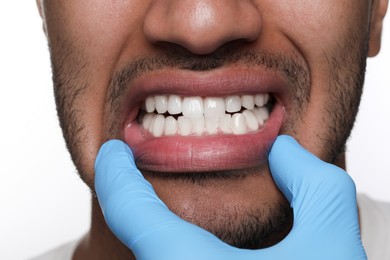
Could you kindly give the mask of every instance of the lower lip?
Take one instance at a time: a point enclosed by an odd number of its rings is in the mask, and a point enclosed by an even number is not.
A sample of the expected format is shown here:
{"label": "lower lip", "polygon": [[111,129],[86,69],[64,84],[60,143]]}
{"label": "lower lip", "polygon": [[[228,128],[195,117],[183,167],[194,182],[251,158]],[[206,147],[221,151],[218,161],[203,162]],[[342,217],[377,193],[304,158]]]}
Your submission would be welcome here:
{"label": "lower lip", "polygon": [[242,135],[224,135],[224,134],[205,136],[170,136],[157,138],[153,137],[137,123],[132,123],[127,125],[124,130],[124,135],[125,141],[131,148],[134,154],[137,166],[142,170],[154,172],[203,172],[244,169],[260,166],[266,163],[268,151],[279,133],[283,120],[283,108],[280,103],[276,103],[270,116],[264,127],[253,133]]}

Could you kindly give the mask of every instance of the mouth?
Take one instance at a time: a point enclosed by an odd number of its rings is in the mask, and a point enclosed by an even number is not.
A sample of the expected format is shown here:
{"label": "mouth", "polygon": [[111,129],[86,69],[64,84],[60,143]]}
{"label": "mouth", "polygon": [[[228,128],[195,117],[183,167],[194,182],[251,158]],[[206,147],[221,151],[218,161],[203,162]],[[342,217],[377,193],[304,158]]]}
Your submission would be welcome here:
{"label": "mouth", "polygon": [[123,134],[125,141],[133,150],[137,166],[141,171],[167,173],[216,172],[258,168],[266,165],[268,151],[279,133],[283,122],[284,114],[284,94],[288,88],[287,82],[275,72],[263,70],[222,69],[215,71],[206,72],[172,71],[161,71],[142,76],[134,80],[129,88],[127,99],[126,119],[123,128]]}

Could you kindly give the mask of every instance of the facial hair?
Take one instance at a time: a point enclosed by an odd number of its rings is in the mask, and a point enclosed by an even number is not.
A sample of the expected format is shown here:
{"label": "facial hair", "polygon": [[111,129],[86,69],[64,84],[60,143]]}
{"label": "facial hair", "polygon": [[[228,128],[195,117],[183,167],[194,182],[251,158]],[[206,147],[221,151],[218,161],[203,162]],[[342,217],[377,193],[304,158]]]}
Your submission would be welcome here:
{"label": "facial hair", "polygon": [[[122,122],[116,115],[120,113],[124,106],[123,101],[129,82],[144,74],[154,71],[169,69],[200,71],[209,71],[226,66],[247,66],[248,68],[259,67],[277,72],[285,78],[290,85],[294,109],[289,111],[282,128],[281,133],[297,135],[302,118],[310,98],[311,89],[310,72],[304,61],[292,53],[274,53],[266,50],[260,51],[242,50],[230,45],[226,45],[210,55],[198,56],[192,54],[183,49],[175,48],[167,50],[161,55],[142,57],[136,57],[114,73],[108,86],[108,91],[105,108],[106,130],[106,139],[118,138]],[[329,94],[327,100],[329,105],[322,115],[325,129],[321,135],[317,136],[324,152],[326,160],[332,162],[343,149],[352,128],[358,109],[364,78],[365,62],[367,54],[367,47],[365,43],[356,46],[361,40],[352,35],[341,42],[337,55],[329,55],[328,59],[330,70],[329,74],[330,82],[328,86]],[[63,46],[52,51],[52,59],[53,77],[58,116],[69,151],[82,179],[92,187],[94,182],[89,178],[94,174],[83,171],[83,155],[82,148],[84,143],[88,142],[89,134],[86,129],[82,111],[73,104],[83,97],[90,84],[88,77],[90,64],[83,57],[83,50],[71,43],[64,41]],[[220,213],[227,215],[222,218],[232,221],[211,226],[204,223],[195,223],[209,230],[226,242],[241,248],[260,248],[265,246],[263,242],[271,234],[280,232],[292,223],[292,211],[286,201],[275,205],[269,205],[268,213],[258,209],[247,209],[239,218],[235,219],[231,212]],[[186,219],[186,213],[178,209],[174,212]]]}

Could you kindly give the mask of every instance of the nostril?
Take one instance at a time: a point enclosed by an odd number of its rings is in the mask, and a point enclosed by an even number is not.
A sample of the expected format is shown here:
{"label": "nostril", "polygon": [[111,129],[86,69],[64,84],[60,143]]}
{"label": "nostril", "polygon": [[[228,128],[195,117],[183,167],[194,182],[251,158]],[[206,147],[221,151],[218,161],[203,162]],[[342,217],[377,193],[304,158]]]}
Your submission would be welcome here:
{"label": "nostril", "polygon": [[154,44],[169,43],[180,46],[197,55],[206,55],[215,51],[226,43],[237,41],[248,42],[254,41],[259,38],[262,30],[262,18],[258,9],[249,1],[224,1],[220,0],[210,1],[185,1],[154,1],[149,9],[144,21],[144,33],[147,40]]}

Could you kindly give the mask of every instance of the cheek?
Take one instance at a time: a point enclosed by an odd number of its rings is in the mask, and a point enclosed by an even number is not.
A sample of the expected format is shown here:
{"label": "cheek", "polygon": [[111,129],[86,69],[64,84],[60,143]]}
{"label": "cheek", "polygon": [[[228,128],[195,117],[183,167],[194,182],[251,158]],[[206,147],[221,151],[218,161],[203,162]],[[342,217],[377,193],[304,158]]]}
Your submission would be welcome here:
{"label": "cheek", "polygon": [[288,36],[292,37],[296,45],[308,54],[315,56],[316,54],[307,52],[311,49],[319,51],[317,55],[321,55],[320,50],[325,51],[330,48],[335,48],[338,41],[346,35],[360,31],[367,33],[370,16],[370,1],[364,0],[355,1],[345,0],[331,0],[327,1],[319,0],[306,0],[298,2],[299,4],[287,2],[279,5],[278,12],[272,15],[278,18],[278,23]]}
{"label": "cheek", "polygon": [[327,1],[317,0],[305,0],[298,3],[291,3],[287,1],[282,4],[278,2],[279,8],[275,9],[279,13],[272,13],[271,15],[278,18],[277,23],[281,32],[287,36],[294,46],[304,57],[308,64],[313,82],[320,81],[327,81],[330,69],[329,64],[331,60],[334,56],[339,54],[341,48],[345,47],[344,45],[345,41],[352,41],[348,37],[353,37],[353,41],[359,42],[363,41],[367,34],[370,16],[370,1],[366,0],[353,1],[347,0],[331,0]]}
{"label": "cheek", "polygon": [[130,14],[128,10],[137,11],[136,7],[127,9],[119,5],[107,6],[106,1],[77,1],[73,0],[59,1],[46,1],[45,8],[45,18],[50,47],[53,69],[56,98],[61,124],[67,144],[77,168],[83,178],[88,184],[92,184],[95,157],[105,137],[104,131],[105,125],[104,112],[108,86],[113,72],[118,65],[118,59],[124,46],[132,36],[129,28],[136,25],[137,21],[128,19]]}
{"label": "cheek", "polygon": [[[369,15],[369,1],[342,1],[301,1],[299,5],[294,6],[288,3],[283,6],[284,15],[281,15],[280,28],[288,37],[294,46],[304,58],[310,69],[311,88],[310,95],[310,103],[292,120],[295,125],[294,134],[301,144],[313,153],[323,159],[329,160],[333,155],[329,154],[343,144],[344,134],[349,132],[349,122],[343,122],[344,127],[340,127],[340,123],[333,120],[331,105],[340,111],[343,106],[333,105],[344,101],[340,100],[339,96],[335,98],[330,95],[332,88],[338,88],[347,95],[353,96],[352,90],[360,87],[350,80],[351,75],[359,75],[361,67],[361,61],[355,57],[363,54],[367,35]],[[342,120],[351,120],[349,116],[344,116]],[[348,115],[348,111],[343,111]],[[340,133],[333,132],[335,130]]]}

